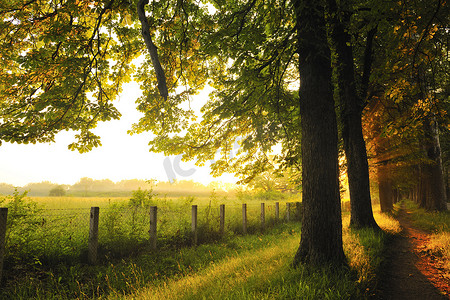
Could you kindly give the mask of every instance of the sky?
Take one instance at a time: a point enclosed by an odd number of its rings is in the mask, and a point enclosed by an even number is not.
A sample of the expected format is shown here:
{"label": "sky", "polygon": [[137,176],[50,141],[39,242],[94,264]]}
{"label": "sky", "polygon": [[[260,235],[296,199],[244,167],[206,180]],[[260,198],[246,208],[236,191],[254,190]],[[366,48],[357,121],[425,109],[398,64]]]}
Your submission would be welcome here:
{"label": "sky", "polygon": [[[74,132],[62,132],[57,135],[53,144],[12,144],[4,142],[0,148],[0,183],[7,183],[16,186],[23,186],[28,183],[35,182],[49,181],[60,184],[73,184],[83,177],[87,177],[95,179],[110,179],[115,182],[125,179],[155,179],[159,181],[186,180],[193,180],[206,185],[212,181],[234,182],[238,181],[230,173],[214,179],[209,173],[209,163],[204,167],[198,167],[192,162],[181,162],[179,157],[166,157],[161,153],[150,153],[148,143],[151,137],[150,133],[135,134],[131,136],[127,134],[127,130],[131,129],[131,125],[139,120],[140,114],[135,108],[135,100],[140,96],[141,92],[136,82],[130,82],[124,86],[124,93],[113,103],[122,114],[121,119],[98,124],[94,132],[101,137],[102,146],[94,149],[90,152],[81,154],[75,151],[68,150],[67,146],[74,141]],[[194,98],[194,103],[203,103],[206,99],[208,93],[206,89]]]}

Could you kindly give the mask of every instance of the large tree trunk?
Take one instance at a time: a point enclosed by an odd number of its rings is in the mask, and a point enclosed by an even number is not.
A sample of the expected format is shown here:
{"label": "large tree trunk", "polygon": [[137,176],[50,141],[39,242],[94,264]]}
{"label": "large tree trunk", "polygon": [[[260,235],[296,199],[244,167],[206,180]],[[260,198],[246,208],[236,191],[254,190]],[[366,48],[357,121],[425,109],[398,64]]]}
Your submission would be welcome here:
{"label": "large tree trunk", "polygon": [[335,265],[341,265],[345,263],[342,241],[342,226],[338,174],[337,128],[331,82],[330,52],[327,43],[327,39],[324,24],[323,10],[317,2],[299,0],[295,2],[297,21],[300,81],[300,110],[302,129],[302,143],[303,209],[301,239],[299,248],[293,262],[294,266],[303,263],[314,266]]}
{"label": "large tree trunk", "polygon": [[327,20],[327,27],[334,59],[333,63],[336,77],[336,87],[338,90],[338,101],[340,109],[340,119],[342,126],[342,135],[344,143],[344,148],[347,160],[347,169],[349,186],[351,213],[350,226],[358,228],[369,227],[379,229],[375,220],[373,214],[370,192],[369,172],[366,147],[362,131],[362,123],[361,118],[363,106],[363,100],[357,95],[356,82],[354,76],[353,50],[351,46],[351,37],[344,27],[342,20],[350,22],[350,16],[345,13],[341,15],[336,12],[341,11],[346,11],[338,8],[335,0],[327,0],[328,17]]}
{"label": "large tree trunk", "polygon": [[379,191],[379,196],[381,212],[388,213],[392,211],[393,207],[393,184],[389,168],[385,165],[379,165],[377,168],[377,172]]}
{"label": "large tree trunk", "polygon": [[417,196],[417,204],[421,207],[425,209],[428,196],[428,172],[426,172],[426,165],[422,163],[419,167],[418,177]]}
{"label": "large tree trunk", "polygon": [[423,167],[423,174],[422,174],[427,193],[421,196],[426,198],[421,201],[421,206],[430,211],[443,211],[447,210],[446,201],[446,194],[442,168],[441,152],[440,148],[438,128],[437,121],[426,118],[424,121],[425,143],[423,143],[426,155],[430,162]]}

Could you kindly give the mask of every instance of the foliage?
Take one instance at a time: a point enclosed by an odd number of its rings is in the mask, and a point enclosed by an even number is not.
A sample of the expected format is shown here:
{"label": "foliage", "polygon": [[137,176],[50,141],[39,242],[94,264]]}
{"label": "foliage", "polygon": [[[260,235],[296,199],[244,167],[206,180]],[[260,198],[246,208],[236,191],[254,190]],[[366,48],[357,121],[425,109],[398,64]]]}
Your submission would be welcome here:
{"label": "foliage", "polygon": [[128,205],[133,208],[139,208],[139,207],[143,208],[147,208],[151,205],[155,205],[155,201],[153,199],[155,195],[152,189],[148,190],[143,190],[139,187],[138,190],[132,192],[132,196],[129,201]]}
{"label": "foliage", "polygon": [[[140,23],[135,9],[136,1],[101,1],[94,6],[90,0],[54,2],[18,1],[2,3],[0,10],[4,16],[0,24],[2,41],[0,85],[2,123],[0,127],[0,140],[15,142],[52,141],[56,133],[65,129],[78,130],[77,141],[69,147],[83,152],[101,144],[98,137],[92,131],[98,122],[120,117],[112,102],[121,89],[122,83],[133,78],[141,84],[144,95],[137,100],[137,107],[145,115],[130,132],[152,131],[156,136],[150,143],[151,150],[182,155],[185,160],[196,160],[199,165],[213,159],[213,174],[217,175],[226,171],[237,173],[246,183],[273,165],[279,168],[290,166],[300,167],[300,126],[297,89],[299,80],[296,22],[293,11],[294,1],[229,1],[225,2],[157,1],[145,6],[151,36],[158,48],[159,58],[163,66],[169,92],[167,100],[159,95],[157,81],[149,55],[145,55],[139,68],[135,70],[131,62],[140,55],[144,45],[139,33]],[[346,12],[345,27],[352,37],[351,43],[355,59],[357,88],[361,95],[367,90],[371,102],[381,100],[392,116],[383,119],[381,134],[388,135],[416,136],[420,117],[431,113],[445,119],[442,103],[448,100],[448,60],[443,59],[448,47],[445,40],[446,9],[440,1],[421,1],[405,4],[393,2],[386,6],[375,2],[357,1],[341,3],[340,9]],[[190,106],[191,97],[208,83],[215,89],[198,116]],[[272,160],[267,156],[274,146],[281,146],[281,152]],[[372,71],[367,72],[367,53],[373,53]],[[368,47],[373,38],[376,46]]]}
{"label": "foliage", "polygon": [[[200,165],[210,160],[214,160],[212,168],[215,175],[228,171],[240,175],[244,178],[252,178],[257,174],[265,170],[268,164],[266,153],[270,151],[271,147],[281,142],[292,146],[299,141],[295,131],[287,138],[287,130],[298,126],[296,115],[296,93],[286,89],[290,82],[297,79],[293,70],[296,60],[292,3],[278,1],[242,3],[234,1],[228,2],[214,3],[209,16],[199,15],[193,5],[186,5],[185,12],[200,24],[195,28],[193,22],[186,25],[186,34],[197,35],[200,43],[182,47],[182,51],[190,51],[187,56],[180,55],[180,59],[190,59],[189,67],[182,70],[184,79],[200,72],[204,79],[196,79],[202,82],[206,79],[216,90],[202,109],[201,119],[193,118],[190,110],[183,110],[185,97],[175,98],[163,104],[155,97],[142,97],[139,108],[145,115],[134,128],[133,132],[152,131],[156,136],[150,144],[152,151],[163,151],[167,154],[183,154],[183,160],[195,159]],[[295,147],[284,147],[284,152],[290,152],[289,157],[294,157],[298,161]],[[160,30],[160,40],[170,39],[164,30]],[[208,64],[201,66],[196,63],[200,59]],[[169,68],[168,75],[172,76],[173,69]],[[234,151],[237,145],[239,149]]]}
{"label": "foliage", "polygon": [[[26,299],[42,292],[51,295],[73,295],[81,290],[90,293],[110,293],[110,283],[116,288],[130,292],[127,286],[114,276],[132,276],[127,262],[145,256],[139,264],[152,265],[162,275],[166,266],[170,272],[179,272],[177,265],[170,268],[165,263],[173,260],[168,256],[159,267],[152,257],[158,253],[149,252],[147,247],[149,224],[149,211],[144,207],[131,207],[125,199],[109,203],[108,199],[103,200],[104,204],[100,205],[99,240],[99,251],[100,267],[89,267],[84,264],[87,260],[87,244],[89,228],[89,205],[85,204],[85,208],[72,208],[71,201],[81,204],[80,199],[66,197],[63,203],[67,208],[63,209],[59,206],[48,206],[30,215],[30,225],[24,226],[25,219],[16,225],[20,227],[14,230],[14,239],[9,241],[5,258],[4,275],[7,287],[3,293],[7,293],[15,289],[21,289],[15,295]],[[218,236],[218,206],[208,204],[221,200],[212,195],[211,199],[200,199],[189,196],[173,200],[153,198],[158,206],[158,252],[163,258],[166,252],[191,245],[190,209],[193,203],[199,205],[198,223],[201,228],[199,235],[199,243],[208,243],[231,237],[241,232],[241,205],[235,206],[231,200],[227,200],[225,233]],[[249,233],[259,232],[259,203],[254,200],[248,204],[249,226]],[[267,206],[267,231],[277,223],[271,221],[274,211]],[[26,278],[31,285],[27,287],[17,285],[16,278]],[[19,238],[24,238],[15,233],[22,233],[27,228],[25,245]],[[99,204],[99,199],[86,198]],[[155,269],[152,271],[144,276],[153,276]],[[106,274],[112,276],[107,281]],[[98,291],[91,284],[99,287]],[[123,266],[115,268],[116,264]],[[31,220],[38,221],[33,224]],[[147,259],[151,262],[144,263]]]}
{"label": "foliage", "polygon": [[92,132],[98,122],[119,118],[120,114],[111,103],[121,90],[122,84],[130,80],[130,71],[134,69],[130,61],[139,54],[138,30],[122,24],[128,13],[128,1],[101,1],[95,4],[89,0],[82,1],[2,1],[0,8],[2,16],[0,23],[0,71],[0,110],[2,117],[0,128],[0,141],[23,143],[47,142],[54,141],[54,137],[57,132],[70,129],[78,132],[76,136],[77,141],[69,145],[70,149],[85,152],[101,144],[98,136]]}
{"label": "foliage", "polygon": [[301,178],[300,171],[292,168],[280,169],[276,169],[272,167],[265,171],[255,176],[248,184],[252,188],[257,191],[262,191],[268,193],[278,194],[287,193],[294,194],[299,192],[301,185]]}
{"label": "foliage", "polygon": [[[374,163],[388,163],[394,167],[406,167],[426,162],[427,157],[422,148],[423,144],[428,142],[424,130],[424,123],[427,119],[434,119],[445,131],[448,123],[448,83],[449,65],[447,55],[449,45],[446,39],[448,19],[448,8],[440,1],[419,1],[405,5],[393,2],[391,6],[377,7],[379,15],[385,16],[377,24],[377,33],[374,41],[379,45],[374,48],[374,66],[371,77],[369,100],[366,111],[365,123],[367,136],[371,144],[372,151],[371,155],[376,158]],[[411,168],[403,172],[411,174]]]}
{"label": "foliage", "polygon": [[42,222],[42,220],[39,215],[42,210],[39,208],[37,203],[27,198],[27,191],[20,193],[16,188],[13,195],[0,198],[0,204],[1,204],[8,208],[6,243],[6,252],[11,255],[11,259],[16,262],[21,261],[25,252],[27,256],[36,259],[37,250],[34,238],[34,232],[38,229]]}
{"label": "foliage", "polygon": [[65,196],[66,192],[66,191],[64,187],[65,186],[59,185],[58,186],[54,188],[49,191],[49,196],[58,197]]}
{"label": "foliage", "polygon": [[415,225],[424,230],[431,232],[437,233],[446,232],[446,233],[450,232],[450,212],[446,211],[442,212],[428,212],[423,209],[417,207],[417,204],[410,201],[405,201],[405,206],[406,204],[407,209],[412,211],[411,217]]}
{"label": "foliage", "polygon": [[[268,229],[264,235],[259,234],[246,236],[234,235],[213,243],[203,244],[196,247],[185,247],[154,252],[150,251],[143,251],[134,256],[118,259],[111,258],[108,263],[92,266],[81,264],[70,265],[60,264],[43,273],[33,272],[27,274],[27,280],[7,281],[0,295],[13,299],[34,298],[45,298],[96,297],[123,298],[125,294],[135,298],[159,295],[163,298],[170,298],[174,295],[195,293],[196,297],[203,295],[213,298],[236,298],[259,299],[267,297],[286,299],[300,297],[315,297],[327,295],[340,298],[346,295],[358,298],[371,292],[373,276],[372,271],[376,268],[375,263],[380,254],[378,250],[382,246],[380,239],[371,234],[349,234],[350,241],[346,239],[346,247],[350,252],[349,259],[355,263],[355,268],[362,281],[356,281],[349,271],[324,270],[314,271],[301,268],[294,271],[290,266],[293,253],[298,242],[299,223],[286,223]],[[203,283],[200,285],[187,284],[199,280]],[[367,267],[357,268],[363,265]]]}
{"label": "foliage", "polygon": [[14,193],[15,187],[13,185],[5,183],[0,183],[0,195],[12,195]]}

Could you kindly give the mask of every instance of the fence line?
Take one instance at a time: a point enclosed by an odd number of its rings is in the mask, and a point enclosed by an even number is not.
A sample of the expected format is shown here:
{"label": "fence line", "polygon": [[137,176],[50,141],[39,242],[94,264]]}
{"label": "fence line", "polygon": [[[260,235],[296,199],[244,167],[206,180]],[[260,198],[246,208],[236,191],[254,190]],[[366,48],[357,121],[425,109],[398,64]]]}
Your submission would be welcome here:
{"label": "fence line", "polygon": [[[147,207],[147,213],[142,213],[142,208],[129,208],[124,211],[116,208],[112,209],[102,209],[102,216],[100,216],[100,211],[99,207],[91,207],[89,217],[89,227],[86,226],[86,234],[82,234],[81,240],[87,240],[88,260],[90,264],[98,264],[99,234],[107,238],[120,238],[120,235],[115,237],[115,233],[124,233],[123,224],[116,224],[121,221],[126,223],[127,228],[137,235],[143,233],[141,227],[137,227],[137,222],[147,222],[148,235],[144,238],[150,249],[157,249],[158,230],[167,234],[164,230],[170,229],[177,234],[181,232],[183,228],[173,229],[170,225],[175,220],[174,216],[168,217],[164,215],[164,212],[175,212],[178,221],[183,219],[187,227],[189,222],[185,209],[173,209],[166,207],[161,208],[162,215],[159,218],[157,206]],[[210,205],[202,207],[204,211],[199,212],[199,206],[195,205],[191,205],[191,215],[190,226],[191,242],[195,247],[199,242],[200,229],[205,227],[199,227],[198,216],[204,214],[207,219],[208,227],[210,221],[218,222],[218,227],[217,232],[222,236],[225,232],[225,228],[227,223],[233,226],[238,225],[235,218],[239,216],[231,213],[227,213],[230,219],[225,219],[225,204],[221,204],[218,210],[212,210]],[[0,208],[0,282],[2,277],[3,263],[5,255],[7,222],[8,212],[8,208]],[[274,214],[275,223],[280,221],[280,203],[275,201],[275,206],[264,203],[260,203],[259,226],[261,232],[265,231],[267,224],[267,213]],[[257,215],[244,203],[242,206],[242,218],[241,229],[234,227],[230,230],[240,231],[244,234],[247,234],[249,229],[249,213],[253,220],[251,224],[257,224]],[[58,215],[48,214],[43,214],[38,217],[41,221],[43,227],[48,221],[41,216],[50,217],[56,217],[56,220],[64,220],[66,217],[58,218]],[[69,234],[69,240],[71,239],[70,230],[66,225],[59,234],[60,238],[65,237]],[[291,221],[291,203],[286,202],[286,221]],[[295,217],[299,220],[301,203],[297,201],[296,206]],[[77,219],[73,217],[69,220],[70,225],[77,220],[85,219],[78,216]],[[58,239],[51,242],[54,243],[67,243],[67,241]],[[87,213],[87,209],[67,209],[70,211],[83,211]],[[228,205],[229,209],[238,209],[239,205]],[[131,214],[132,218],[124,219],[127,213]],[[49,221],[48,226],[54,226],[54,222]],[[99,233],[99,225],[102,221],[101,231]],[[79,222],[76,227],[79,228]],[[42,240],[35,243],[43,242]]]}
{"label": "fence line", "polygon": [[243,228],[243,234],[247,234],[247,204],[242,204],[242,212]]}
{"label": "fence line", "polygon": [[152,249],[156,249],[157,245],[157,206],[151,206],[150,209],[150,222],[149,239],[150,245]]}
{"label": "fence line", "polygon": [[2,278],[3,265],[5,250],[6,239],[5,241],[6,236],[7,220],[8,208],[0,208],[0,283]]}
{"label": "fence line", "polygon": [[99,207],[93,207],[91,208],[90,217],[90,227],[89,231],[88,252],[88,259],[90,264],[95,264],[97,263],[98,241],[98,236],[99,214]]}
{"label": "fence line", "polygon": [[192,227],[191,225],[192,230],[193,240],[192,242],[194,246],[196,246],[198,241],[198,229],[197,222],[198,210],[198,206],[196,205],[192,205],[192,222],[191,220]]}

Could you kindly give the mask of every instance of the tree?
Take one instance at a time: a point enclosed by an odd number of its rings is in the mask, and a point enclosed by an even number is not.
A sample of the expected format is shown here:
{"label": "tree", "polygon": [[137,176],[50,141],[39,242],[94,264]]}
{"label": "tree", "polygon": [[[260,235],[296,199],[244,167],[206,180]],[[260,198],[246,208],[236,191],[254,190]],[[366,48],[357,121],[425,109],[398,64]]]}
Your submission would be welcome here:
{"label": "tree", "polygon": [[[16,142],[33,142],[52,141],[55,134],[64,129],[79,130],[78,141],[69,147],[84,152],[101,143],[92,132],[98,122],[120,117],[111,102],[131,75],[139,82],[144,95],[136,101],[137,107],[144,115],[130,133],[153,132],[150,150],[172,155],[183,154],[184,160],[195,160],[200,165],[213,160],[212,173],[218,175],[226,171],[234,173],[248,180],[267,170],[272,162],[269,153],[274,146],[281,145],[281,153],[273,158],[278,167],[302,169],[304,204],[302,239],[295,261],[316,265],[343,263],[338,176],[336,115],[334,109],[330,52],[326,36],[324,8],[321,3],[310,3],[300,0],[241,1],[237,0],[204,2],[178,0],[144,1],[103,0],[97,3],[90,0],[37,2],[33,0],[7,3],[0,10],[4,16],[0,22],[1,51],[0,70],[0,109],[3,120],[0,126],[0,140]],[[361,109],[358,105],[363,97],[356,98],[355,78],[339,76],[338,90],[344,92],[345,82],[351,87],[341,98],[350,104],[342,107],[348,153],[362,153],[363,143],[359,130]],[[189,104],[190,98],[208,83],[216,89],[202,108],[201,116],[196,116]],[[370,216],[370,196],[354,202],[354,222],[361,225],[363,216]],[[368,72],[363,72],[362,90],[375,86],[383,79],[381,71],[391,60],[379,55],[377,62],[379,81],[368,83]],[[344,68],[351,68],[351,51],[345,48],[338,61]],[[130,62],[140,54],[144,44],[147,50],[144,61],[135,72]],[[371,1],[369,9],[374,17],[381,10],[379,4]],[[355,162],[363,167],[352,175],[364,172],[364,157],[360,157]],[[334,20],[327,25],[343,26],[348,23]],[[340,44],[349,42],[349,36],[336,40]],[[368,8],[362,8],[355,16],[360,17]],[[380,24],[387,32],[393,26]],[[357,151],[352,151],[352,138]],[[366,46],[371,41],[368,32]],[[376,42],[386,42],[377,36]],[[367,181],[362,180],[363,190]],[[355,163],[349,162],[352,170]]]}
{"label": "tree", "polygon": [[137,40],[138,30],[123,25],[129,17],[127,1],[108,0],[96,2],[89,0],[75,1],[44,1],[2,1],[0,8],[0,58],[0,113],[2,117],[0,125],[0,141],[23,143],[50,142],[54,140],[55,134],[62,130],[74,130],[79,132],[76,136],[77,141],[68,146],[71,150],[77,149],[81,152],[89,151],[92,147],[101,145],[99,137],[91,132],[98,122],[119,118],[120,114],[111,103],[121,90],[122,83],[127,82],[132,68],[131,60],[137,56],[140,44]]}
{"label": "tree", "polygon": [[299,69],[301,82],[299,91],[302,132],[302,165],[303,209],[301,239],[299,248],[294,259],[294,266],[302,262],[314,265],[343,264],[345,260],[342,245],[342,227],[338,178],[338,164],[337,129],[331,80],[330,52],[327,42],[323,8],[316,2],[296,1],[294,5],[297,19],[299,63]]}
{"label": "tree", "polygon": [[84,196],[88,196],[88,192],[93,192],[94,182],[93,178],[83,177],[78,182],[73,185],[72,186],[70,190],[73,191],[82,191]]}
{"label": "tree", "polygon": [[10,195],[14,193],[15,187],[13,185],[4,183],[0,183],[0,194],[3,195]]}
{"label": "tree", "polygon": [[[282,166],[301,166],[300,149],[303,154],[303,169],[305,209],[302,241],[296,261],[314,264],[342,263],[344,259],[342,248],[337,161],[337,134],[331,84],[330,60],[323,21],[322,6],[299,1],[238,1],[214,2],[214,11],[199,2],[177,1],[139,1],[135,10],[130,10],[128,2],[117,0],[94,2],[83,0],[78,2],[66,1],[39,3],[34,1],[9,3],[0,9],[5,17],[1,20],[2,46],[1,75],[0,87],[2,120],[0,140],[16,142],[33,142],[52,141],[55,134],[62,129],[80,130],[78,141],[69,147],[84,152],[101,143],[91,131],[97,123],[121,116],[110,103],[132,72],[131,60],[138,55],[141,44],[138,26],[150,54],[136,73],[135,79],[140,82],[145,95],[136,102],[145,115],[131,132],[152,131],[156,135],[150,145],[152,151],[163,151],[167,154],[184,154],[184,159],[196,159],[199,164],[214,159],[219,149],[220,156],[213,165],[213,175],[229,170],[245,178],[253,177],[266,169],[269,163],[268,153],[276,144],[282,144],[284,151],[274,159]],[[207,80],[217,90],[203,109],[202,120],[193,123],[193,111],[183,106],[196,91],[204,86]],[[236,142],[241,146],[237,154],[231,158],[230,152]],[[308,25],[318,26],[319,37],[315,37]],[[299,73],[302,78],[300,106],[298,91]],[[314,42],[305,42],[304,35]],[[305,141],[301,148],[300,135]],[[312,55],[312,62],[305,58]],[[94,94],[93,101],[87,94]]]}
{"label": "tree", "polygon": [[54,197],[61,197],[66,195],[66,191],[64,187],[65,186],[59,185],[53,188],[49,191],[49,196]]}
{"label": "tree", "polygon": [[48,181],[42,181],[44,182],[36,183],[29,183],[22,187],[20,190],[29,192],[27,193],[33,196],[46,196],[48,195],[50,190],[57,186],[58,185]]}
{"label": "tree", "polygon": [[282,170],[276,170],[271,168],[255,176],[248,184],[252,188],[256,190],[260,190],[266,192],[277,191],[285,193],[295,193],[299,192],[300,188],[301,181],[299,171],[290,169]]}
{"label": "tree", "polygon": [[394,22],[378,22],[377,45],[374,63],[376,67],[373,72],[371,84],[373,105],[367,110],[372,117],[367,118],[369,124],[376,123],[372,128],[379,133],[374,135],[376,158],[380,177],[380,200],[382,200],[382,209],[388,211],[392,209],[392,198],[395,193],[394,186],[404,185],[398,181],[410,180],[409,177],[393,179],[391,175],[397,169],[409,164],[411,173],[417,174],[415,194],[423,206],[430,210],[445,209],[445,198],[437,124],[441,123],[448,124],[445,102],[449,99],[442,93],[448,84],[448,80],[444,74],[448,74],[448,61],[444,58],[447,52],[448,42],[444,37],[447,31],[448,15],[445,10],[445,5],[440,1],[427,2],[419,1],[405,5],[394,3],[380,15]]}
{"label": "tree", "polygon": [[[330,54],[323,24],[323,8],[314,4],[273,0],[268,2],[251,1],[247,2],[231,1],[214,3],[217,12],[211,17],[215,25],[203,36],[198,37],[203,40],[195,53],[210,63],[208,76],[210,84],[217,89],[204,107],[202,118],[199,122],[186,126],[188,115],[176,109],[184,99],[175,99],[171,106],[161,110],[161,101],[156,98],[141,99],[141,108],[145,116],[135,128],[136,132],[151,130],[157,137],[150,143],[152,151],[161,151],[168,155],[182,154],[185,160],[195,159],[201,164],[214,159],[213,175],[228,171],[236,173],[247,180],[266,170],[271,162],[267,153],[279,142],[283,147],[283,152],[274,159],[282,165],[291,166],[300,165],[300,143],[302,154],[304,217],[302,233],[302,242],[294,263],[304,262],[315,265],[345,262],[342,246],[338,177],[337,146],[337,132],[331,83]],[[299,73],[302,81],[300,94],[303,99],[299,101],[297,92]],[[240,147],[234,156],[229,154],[236,142]],[[320,28],[316,39],[316,32],[309,32],[311,26]],[[319,16],[313,12],[317,9],[322,12]]]}
{"label": "tree", "polygon": [[[362,128],[362,111],[364,106],[362,97],[357,92],[357,82],[355,78],[354,59],[352,41],[349,31],[350,17],[350,5],[349,1],[341,1],[339,7],[335,0],[328,0],[326,5],[327,11],[327,26],[329,38],[334,60],[335,88],[340,110],[340,121],[342,125],[342,135],[347,163],[347,170],[349,186],[351,213],[350,226],[359,228],[368,227],[379,229],[373,216],[370,191],[369,176],[369,169],[365,142],[363,137]],[[370,73],[370,67],[371,59],[366,57],[364,70]],[[372,37],[369,30],[367,37],[367,44],[369,49]],[[361,77],[369,77],[367,73]],[[366,50],[370,53],[371,49]]]}

